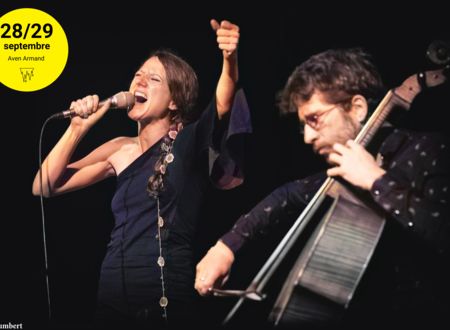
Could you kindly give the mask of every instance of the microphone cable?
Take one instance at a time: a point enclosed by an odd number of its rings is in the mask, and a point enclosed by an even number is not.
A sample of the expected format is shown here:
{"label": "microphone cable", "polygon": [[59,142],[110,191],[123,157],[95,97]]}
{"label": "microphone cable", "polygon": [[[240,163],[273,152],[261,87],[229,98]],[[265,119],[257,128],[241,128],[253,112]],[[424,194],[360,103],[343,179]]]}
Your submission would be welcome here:
{"label": "microphone cable", "polygon": [[46,232],[45,228],[46,228],[45,216],[44,205],[43,187],[42,166],[42,145],[43,133],[46,126],[48,122],[55,118],[54,114],[46,119],[41,128],[39,140],[39,172],[40,194],[40,203],[42,226],[42,231],[44,254],[45,280],[46,294],[47,298],[48,312],[48,318],[51,322],[52,314],[51,301],[50,292],[49,279],[48,256],[47,247]]}

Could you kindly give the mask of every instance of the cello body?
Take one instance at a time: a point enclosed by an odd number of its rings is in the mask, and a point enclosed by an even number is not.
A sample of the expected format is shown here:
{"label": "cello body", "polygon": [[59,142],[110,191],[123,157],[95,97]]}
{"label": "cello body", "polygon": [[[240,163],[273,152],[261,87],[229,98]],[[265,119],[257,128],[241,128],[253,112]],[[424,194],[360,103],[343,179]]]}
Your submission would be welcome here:
{"label": "cello body", "polygon": [[[334,182],[333,193],[333,202],[296,261],[288,276],[269,317],[270,322],[276,324],[280,323],[285,324],[295,323],[301,320],[312,323],[330,322],[334,318],[339,318],[339,312],[348,306],[367,267],[384,228],[385,220],[383,214],[364,202],[339,183]],[[313,295],[320,296],[324,302],[319,307],[317,303],[312,304]],[[309,295],[311,299],[305,298],[303,304],[301,297]]]}

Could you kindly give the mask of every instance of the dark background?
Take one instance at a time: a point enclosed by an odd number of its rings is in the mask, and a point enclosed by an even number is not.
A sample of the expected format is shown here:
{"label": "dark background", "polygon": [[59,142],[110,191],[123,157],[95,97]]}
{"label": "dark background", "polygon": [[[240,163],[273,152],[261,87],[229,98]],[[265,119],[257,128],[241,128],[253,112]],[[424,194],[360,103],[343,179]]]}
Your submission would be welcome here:
{"label": "dark background", "polygon": [[[376,7],[375,2],[365,2],[355,6],[338,7],[324,4],[310,5],[279,1],[265,5],[247,4],[252,10],[242,10],[243,4],[222,2],[207,6],[203,5],[133,1],[104,6],[90,2],[24,2],[2,1],[0,15],[19,7],[30,7],[46,11],[63,26],[69,42],[69,56],[65,70],[51,86],[37,92],[21,93],[0,85],[3,173],[1,248],[1,263],[0,323],[24,323],[24,330],[48,325],[45,286],[42,226],[39,198],[31,196],[31,184],[38,167],[38,144],[41,125],[49,115],[67,108],[72,100],[95,93],[104,98],[127,88],[135,71],[154,48],[165,47],[174,50],[188,61],[197,72],[200,84],[199,109],[204,108],[212,97],[221,67],[221,56],[209,23],[210,18],[230,20],[241,27],[239,58],[241,83],[245,90],[251,110],[254,132],[249,142],[245,185],[233,191],[215,192],[206,208],[199,235],[199,256],[243,213],[281,183],[310,174],[324,165],[301,142],[295,118],[280,118],[275,107],[275,95],[283,86],[292,69],[311,55],[329,48],[362,46],[372,53],[387,86],[394,87],[414,73],[431,67],[424,56],[428,45],[434,39],[449,39],[450,25],[443,9],[428,2],[422,6],[396,11],[388,7]],[[110,206],[116,180],[109,179],[92,187],[45,201],[46,229],[53,318],[52,324],[56,328],[69,327],[80,328],[90,323],[94,309],[99,269],[113,223]],[[418,130],[447,130],[446,113],[450,111],[448,84],[423,93],[417,97],[409,114],[397,116],[392,120],[397,125]],[[79,146],[74,157],[81,157],[98,145],[116,136],[136,134],[136,124],[128,119],[124,111],[112,111],[93,128]],[[277,238],[273,238],[262,244],[256,244],[244,251],[237,262],[229,286],[245,288],[275,245]],[[48,125],[43,138],[44,157],[69,124],[65,121],[52,121]],[[209,299],[205,305],[205,314],[220,320],[234,301]]]}

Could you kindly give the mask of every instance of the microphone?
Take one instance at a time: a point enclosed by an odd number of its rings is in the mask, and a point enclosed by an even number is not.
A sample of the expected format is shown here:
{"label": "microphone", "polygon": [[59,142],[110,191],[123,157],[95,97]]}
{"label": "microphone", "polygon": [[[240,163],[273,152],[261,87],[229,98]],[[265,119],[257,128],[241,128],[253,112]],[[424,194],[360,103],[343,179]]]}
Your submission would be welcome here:
{"label": "microphone", "polygon": [[[131,93],[122,91],[105,100],[100,101],[98,107],[100,107],[110,100],[111,102],[110,109],[120,109],[125,108],[128,112],[132,108],[135,102],[135,96]],[[69,109],[64,111],[53,114],[49,119],[58,119],[71,118],[77,115],[73,109]]]}

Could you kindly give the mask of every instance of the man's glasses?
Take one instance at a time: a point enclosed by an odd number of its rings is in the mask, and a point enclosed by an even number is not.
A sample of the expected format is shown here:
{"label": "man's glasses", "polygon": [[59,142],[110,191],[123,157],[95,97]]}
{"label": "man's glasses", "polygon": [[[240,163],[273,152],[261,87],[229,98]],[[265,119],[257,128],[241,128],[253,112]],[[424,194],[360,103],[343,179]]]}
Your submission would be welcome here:
{"label": "man's glasses", "polygon": [[304,131],[304,126],[307,125],[317,131],[320,130],[323,125],[326,114],[330,113],[333,110],[342,106],[339,103],[338,105],[334,105],[328,109],[312,114],[305,116],[305,118],[301,123],[300,131],[303,135]]}

